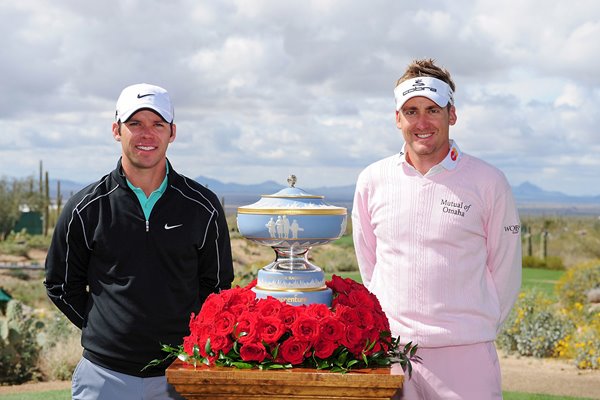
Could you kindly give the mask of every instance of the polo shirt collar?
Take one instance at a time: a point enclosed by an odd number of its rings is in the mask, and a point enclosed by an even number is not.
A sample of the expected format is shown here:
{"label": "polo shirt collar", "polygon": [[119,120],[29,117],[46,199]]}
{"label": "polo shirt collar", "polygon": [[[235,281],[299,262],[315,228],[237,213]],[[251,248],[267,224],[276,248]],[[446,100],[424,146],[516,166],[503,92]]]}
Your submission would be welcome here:
{"label": "polo shirt collar", "polygon": [[[449,171],[455,169],[462,156],[462,152],[454,140],[450,139],[450,149],[448,153],[444,159],[438,164],[430,169],[426,175],[431,175],[445,170]],[[406,159],[406,144],[405,142],[398,156],[398,164],[405,164],[410,167],[413,168]]]}

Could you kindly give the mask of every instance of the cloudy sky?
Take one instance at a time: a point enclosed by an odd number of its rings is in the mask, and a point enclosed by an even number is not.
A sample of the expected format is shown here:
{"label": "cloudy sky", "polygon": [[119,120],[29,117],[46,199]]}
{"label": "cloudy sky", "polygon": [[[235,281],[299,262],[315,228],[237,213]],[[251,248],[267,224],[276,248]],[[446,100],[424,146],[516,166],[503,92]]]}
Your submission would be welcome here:
{"label": "cloudy sky", "polygon": [[544,2],[537,0],[478,1],[318,0],[156,1],[0,0],[0,177],[36,176],[40,159],[51,178],[90,183],[113,168],[121,150],[110,134],[116,100],[123,86],[146,81],[167,88],[175,104],[178,135],[167,154],[178,171],[192,177],[202,175],[225,182],[254,183],[273,180],[283,184],[290,173],[298,175],[298,186],[308,188],[353,184],[360,170],[370,163],[399,151],[403,142],[394,122],[393,84],[413,58],[433,58],[451,72],[456,83],[457,123],[450,132],[464,152],[480,157],[502,169],[513,186],[528,181],[545,189],[576,195],[600,195],[600,2],[593,0]]}

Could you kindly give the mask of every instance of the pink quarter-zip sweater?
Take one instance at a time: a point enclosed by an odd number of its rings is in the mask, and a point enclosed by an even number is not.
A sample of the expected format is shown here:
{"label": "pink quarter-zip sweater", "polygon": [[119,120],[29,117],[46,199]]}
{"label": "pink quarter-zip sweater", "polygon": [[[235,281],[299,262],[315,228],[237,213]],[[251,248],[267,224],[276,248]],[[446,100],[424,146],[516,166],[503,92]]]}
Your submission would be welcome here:
{"label": "pink quarter-zip sweater", "polygon": [[520,221],[509,184],[501,171],[481,160],[462,152],[452,140],[448,156],[424,176],[406,162],[403,152],[371,164],[360,175],[357,182],[352,215],[354,244],[363,282],[367,288],[377,296],[389,320],[393,335],[400,336],[402,343],[413,342],[422,347],[437,347],[470,344],[494,340],[516,299],[521,285],[521,252]]}

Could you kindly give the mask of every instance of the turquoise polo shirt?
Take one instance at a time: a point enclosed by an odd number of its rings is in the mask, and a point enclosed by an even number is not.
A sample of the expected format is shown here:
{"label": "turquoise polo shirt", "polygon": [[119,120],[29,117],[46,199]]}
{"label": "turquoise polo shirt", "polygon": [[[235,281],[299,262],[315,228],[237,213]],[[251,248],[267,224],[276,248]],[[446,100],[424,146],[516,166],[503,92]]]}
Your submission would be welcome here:
{"label": "turquoise polo shirt", "polygon": [[148,220],[151,213],[153,207],[165,191],[167,186],[168,180],[167,181],[168,171],[168,165],[166,166],[167,172],[160,186],[155,190],[147,197],[142,189],[133,185],[129,180],[126,180],[128,185],[133,191],[136,195],[142,207],[146,220]]}

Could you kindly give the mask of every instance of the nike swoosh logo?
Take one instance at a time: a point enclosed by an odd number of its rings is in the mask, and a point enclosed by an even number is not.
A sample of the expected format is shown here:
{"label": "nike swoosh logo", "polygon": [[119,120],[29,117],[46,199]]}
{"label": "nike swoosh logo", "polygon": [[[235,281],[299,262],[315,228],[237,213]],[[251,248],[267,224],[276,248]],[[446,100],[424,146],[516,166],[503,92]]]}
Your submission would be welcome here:
{"label": "nike swoosh logo", "polygon": [[167,222],[164,226],[164,229],[167,230],[173,229],[179,227],[183,226],[183,224],[180,224],[169,226]]}
{"label": "nike swoosh logo", "polygon": [[144,97],[151,96],[155,95],[152,93],[148,93],[150,94],[143,94],[145,95],[139,94],[138,93],[137,98],[140,99]]}

